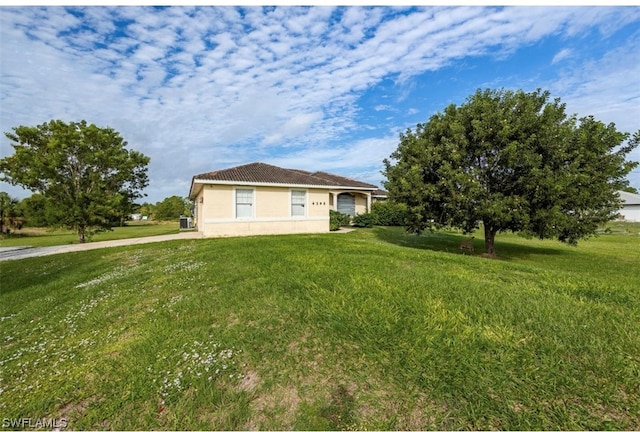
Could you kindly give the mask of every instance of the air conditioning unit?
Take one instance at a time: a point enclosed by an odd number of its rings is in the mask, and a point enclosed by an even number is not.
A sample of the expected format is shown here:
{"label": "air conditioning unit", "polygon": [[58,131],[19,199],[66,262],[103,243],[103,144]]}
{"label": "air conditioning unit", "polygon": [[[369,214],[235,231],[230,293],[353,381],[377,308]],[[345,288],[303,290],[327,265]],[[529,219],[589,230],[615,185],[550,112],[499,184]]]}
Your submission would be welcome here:
{"label": "air conditioning unit", "polygon": [[188,217],[183,217],[182,215],[180,218],[180,225],[179,225],[181,230],[184,229],[191,229],[193,228],[192,223],[192,218]]}

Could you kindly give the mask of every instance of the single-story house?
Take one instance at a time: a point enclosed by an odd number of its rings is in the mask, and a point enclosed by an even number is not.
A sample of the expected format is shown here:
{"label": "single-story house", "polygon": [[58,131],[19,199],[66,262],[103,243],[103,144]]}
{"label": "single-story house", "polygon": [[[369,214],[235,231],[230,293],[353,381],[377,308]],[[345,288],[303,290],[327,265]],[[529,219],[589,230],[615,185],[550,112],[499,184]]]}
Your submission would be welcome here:
{"label": "single-story house", "polygon": [[352,216],[369,211],[373,200],[382,198],[383,192],[374,185],[334,174],[319,171],[311,172],[298,169],[288,169],[258,162],[196,175],[192,179],[189,196],[194,202],[194,227],[206,237],[270,234],[309,233],[329,232],[329,210],[335,210]]}
{"label": "single-story house", "polygon": [[622,220],[632,222],[640,222],[640,195],[624,191],[618,191],[619,195],[623,202],[623,207],[619,211],[621,221]]}

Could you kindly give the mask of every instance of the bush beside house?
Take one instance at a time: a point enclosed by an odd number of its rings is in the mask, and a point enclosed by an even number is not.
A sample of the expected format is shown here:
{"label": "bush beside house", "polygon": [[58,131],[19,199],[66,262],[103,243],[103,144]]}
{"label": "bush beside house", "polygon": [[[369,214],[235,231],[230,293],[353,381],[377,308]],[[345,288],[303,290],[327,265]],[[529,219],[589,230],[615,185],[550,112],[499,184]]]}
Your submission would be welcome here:
{"label": "bush beside house", "polygon": [[387,201],[377,201],[372,204],[370,212],[362,213],[356,215],[352,218],[348,215],[330,209],[330,231],[338,230],[341,226],[352,225],[356,227],[369,228],[375,225],[388,226],[403,226],[407,209],[404,204]]}
{"label": "bush beside house", "polygon": [[351,223],[350,216],[334,210],[330,210],[330,231],[335,231],[339,230],[341,226],[346,226]]}
{"label": "bush beside house", "polygon": [[407,212],[407,208],[405,204],[393,202],[394,201],[375,201],[371,207],[371,213],[374,217],[374,225],[391,226],[404,226],[404,222]]}

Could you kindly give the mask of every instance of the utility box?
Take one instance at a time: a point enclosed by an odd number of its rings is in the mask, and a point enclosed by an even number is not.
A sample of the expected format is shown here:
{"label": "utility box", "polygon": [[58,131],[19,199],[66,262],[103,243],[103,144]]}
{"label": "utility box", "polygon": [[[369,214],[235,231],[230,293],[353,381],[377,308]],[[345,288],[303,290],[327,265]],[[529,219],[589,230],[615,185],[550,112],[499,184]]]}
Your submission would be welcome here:
{"label": "utility box", "polygon": [[192,229],[192,219],[189,217],[185,217],[181,216],[179,222],[180,220],[180,225],[179,225],[181,230],[186,229]]}

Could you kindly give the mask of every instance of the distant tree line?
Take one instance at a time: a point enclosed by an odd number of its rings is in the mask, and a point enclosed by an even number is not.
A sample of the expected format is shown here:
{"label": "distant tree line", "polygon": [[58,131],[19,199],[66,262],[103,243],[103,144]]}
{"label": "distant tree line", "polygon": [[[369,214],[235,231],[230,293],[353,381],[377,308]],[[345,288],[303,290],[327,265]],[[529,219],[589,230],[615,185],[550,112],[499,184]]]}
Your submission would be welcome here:
{"label": "distant tree line", "polygon": [[182,216],[192,217],[192,212],[193,202],[189,199],[177,196],[168,197],[154,204],[146,202],[140,205],[135,213],[145,216],[149,219],[158,221],[175,220]]}
{"label": "distant tree line", "polygon": [[[10,196],[5,192],[0,192],[0,232],[4,234],[17,231],[25,227],[58,227],[62,218],[60,207],[41,194],[35,194],[21,200]],[[107,218],[112,227],[122,226],[131,219],[133,214],[140,214],[150,220],[163,221],[176,220],[181,216],[191,216],[193,203],[188,199],[177,196],[170,196],[154,204],[146,202],[142,204],[128,203],[118,208],[114,208]]]}

